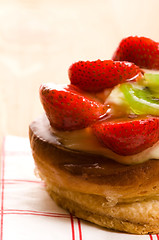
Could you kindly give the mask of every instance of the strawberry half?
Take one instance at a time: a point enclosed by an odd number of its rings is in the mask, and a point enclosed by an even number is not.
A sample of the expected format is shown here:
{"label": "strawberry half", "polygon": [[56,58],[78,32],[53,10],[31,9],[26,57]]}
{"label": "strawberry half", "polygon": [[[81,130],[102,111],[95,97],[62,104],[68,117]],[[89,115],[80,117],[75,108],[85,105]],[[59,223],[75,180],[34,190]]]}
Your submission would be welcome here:
{"label": "strawberry half", "polygon": [[120,155],[124,155],[124,156],[136,154],[150,147],[159,140],[159,118],[155,117],[146,117],[143,119],[139,118],[129,119],[115,120],[99,122],[93,125],[92,128],[94,133],[102,144],[106,147],[110,149],[114,152]]}
{"label": "strawberry half", "polygon": [[152,40],[148,38],[144,37],[130,36],[122,40],[119,45],[113,56],[113,60],[123,61],[127,61],[135,63],[137,65],[142,68],[153,69],[159,69],[159,43]]}
{"label": "strawberry half", "polygon": [[71,130],[84,128],[91,124],[102,116],[107,113],[107,107],[100,103],[94,101],[85,96],[80,92],[78,92],[78,88],[74,87],[70,85],[65,87],[58,86],[53,84],[48,84],[40,86],[40,98],[45,111],[48,118],[52,127],[61,130]]}
{"label": "strawberry half", "polygon": [[132,63],[108,60],[100,61],[102,60],[98,60],[96,61],[80,61],[75,63],[71,65],[68,71],[69,78],[71,83],[72,84],[78,87],[83,90],[90,92],[98,92],[104,90],[105,88],[109,88],[113,87],[118,84],[127,81],[134,80],[142,75],[141,74],[139,67]]}

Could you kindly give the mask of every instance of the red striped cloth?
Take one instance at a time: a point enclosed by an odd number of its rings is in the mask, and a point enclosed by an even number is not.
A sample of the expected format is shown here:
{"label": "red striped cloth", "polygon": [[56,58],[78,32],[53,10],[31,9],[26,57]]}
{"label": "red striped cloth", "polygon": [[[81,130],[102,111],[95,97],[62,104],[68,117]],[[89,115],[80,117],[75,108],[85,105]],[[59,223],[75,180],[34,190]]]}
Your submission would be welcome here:
{"label": "red striped cloth", "polygon": [[45,240],[100,240],[136,240],[159,240],[159,235],[151,235],[139,236],[112,232],[89,223],[84,222],[73,216],[56,205],[48,195],[42,182],[34,175],[34,163],[31,152],[28,138],[23,138],[11,136],[4,137],[1,155],[1,202],[0,219],[1,223],[0,234],[0,240]]}

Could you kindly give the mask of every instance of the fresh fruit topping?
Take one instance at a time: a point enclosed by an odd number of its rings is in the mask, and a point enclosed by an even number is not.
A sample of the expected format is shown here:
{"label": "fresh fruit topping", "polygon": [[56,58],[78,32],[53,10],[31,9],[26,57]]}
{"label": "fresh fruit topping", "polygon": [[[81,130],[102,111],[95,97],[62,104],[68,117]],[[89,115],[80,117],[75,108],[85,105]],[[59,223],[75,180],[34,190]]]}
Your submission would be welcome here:
{"label": "fresh fruit topping", "polygon": [[120,88],[123,93],[125,97],[125,99],[128,103],[132,111],[136,114],[149,114],[159,116],[159,98],[156,98],[148,88],[139,89],[138,87],[134,87],[136,86],[129,83],[123,83],[125,84],[121,84]]}
{"label": "fresh fruit topping", "polygon": [[83,90],[90,92],[98,92],[104,90],[105,88],[109,88],[113,87],[118,84],[121,83],[128,81],[135,80],[141,77],[141,72],[139,68],[139,67],[132,63],[108,60],[100,61],[102,60],[98,60],[96,61],[80,61],[75,63],[71,65],[68,71],[68,73],[70,80],[71,84],[72,84],[78,87]]}
{"label": "fresh fruit topping", "polygon": [[71,130],[84,128],[91,124],[98,119],[105,115],[107,111],[107,107],[87,97],[83,94],[74,86],[69,85],[65,87],[61,87],[53,84],[48,84],[40,86],[40,96],[42,104],[52,127],[61,130]]}
{"label": "fresh fruit topping", "polygon": [[146,117],[143,119],[139,118],[129,119],[124,120],[124,119],[119,120],[103,121],[94,124],[92,127],[94,133],[100,142],[106,147],[110,149],[114,152],[120,155],[126,156],[136,154],[154,145],[159,139],[159,118],[155,117]]}
{"label": "fresh fruit topping", "polygon": [[157,74],[145,73],[144,76],[142,83],[144,86],[148,87],[151,91],[155,93],[159,93],[159,74]]}
{"label": "fresh fruit topping", "polygon": [[131,36],[122,40],[119,45],[113,56],[113,60],[123,61],[127,61],[135,63],[137,65],[142,68],[153,69],[159,69],[159,43],[152,40],[148,38],[144,37]]}

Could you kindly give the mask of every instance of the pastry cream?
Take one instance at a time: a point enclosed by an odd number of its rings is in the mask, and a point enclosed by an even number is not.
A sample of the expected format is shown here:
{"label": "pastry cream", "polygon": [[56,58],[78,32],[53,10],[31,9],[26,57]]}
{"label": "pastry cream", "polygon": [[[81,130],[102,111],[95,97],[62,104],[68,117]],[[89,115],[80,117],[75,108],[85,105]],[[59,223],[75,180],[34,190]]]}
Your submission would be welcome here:
{"label": "pastry cream", "polygon": [[119,155],[115,153],[109,149],[105,147],[103,147],[94,135],[89,127],[84,129],[73,131],[58,131],[54,129],[52,129],[46,116],[44,115],[43,115],[35,123],[39,122],[39,128],[37,128],[36,133],[39,137],[43,138],[43,135],[49,143],[51,143],[55,144],[56,140],[55,137],[51,136],[45,131],[46,127],[52,131],[54,136],[56,136],[57,140],[57,144],[61,144],[65,146],[66,148],[71,149],[75,151],[80,151],[87,152],[108,157],[114,160],[123,164],[136,164],[144,162],[150,159],[158,159],[159,157],[159,142],[156,143],[151,147],[137,154],[133,155],[125,156]]}

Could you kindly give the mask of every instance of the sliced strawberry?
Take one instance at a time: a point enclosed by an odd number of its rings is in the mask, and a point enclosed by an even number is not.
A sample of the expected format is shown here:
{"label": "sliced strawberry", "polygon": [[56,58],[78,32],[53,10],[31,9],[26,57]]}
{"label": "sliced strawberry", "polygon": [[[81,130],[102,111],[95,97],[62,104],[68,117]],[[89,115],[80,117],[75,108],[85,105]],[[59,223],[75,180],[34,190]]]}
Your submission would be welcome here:
{"label": "sliced strawberry", "polygon": [[78,88],[74,87],[70,85],[70,86],[63,87],[52,84],[48,84],[40,86],[40,96],[44,109],[52,127],[56,128],[60,130],[71,130],[84,128],[98,119],[103,115],[106,114],[107,107],[100,103],[94,101],[85,96],[80,92],[78,92]]}
{"label": "sliced strawberry", "polygon": [[123,62],[108,60],[100,61],[102,60],[98,60],[96,61],[80,61],[75,63],[71,65],[68,71],[68,73],[70,80],[71,84],[75,85],[81,89],[90,92],[98,92],[103,90],[106,88],[110,88],[120,83],[122,83],[126,81],[134,80],[142,75],[141,74],[139,67],[135,65],[132,63],[127,62]]}
{"label": "sliced strawberry", "polygon": [[131,36],[122,40],[119,45],[113,56],[113,60],[123,61],[127,61],[135,63],[137,65],[142,68],[153,69],[159,69],[159,43],[152,40],[144,37]]}
{"label": "sliced strawberry", "polygon": [[94,133],[102,144],[106,147],[110,149],[117,154],[126,156],[127,155],[131,155],[136,154],[150,147],[159,140],[159,118],[155,117],[146,117],[142,119],[141,118],[127,119],[117,120],[106,121],[95,123],[92,127]]}

